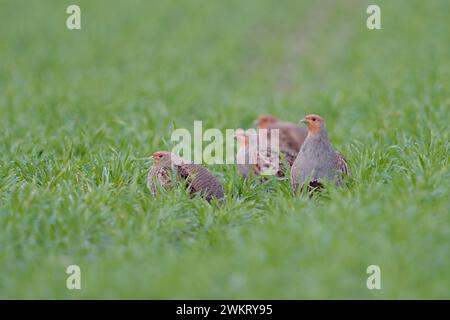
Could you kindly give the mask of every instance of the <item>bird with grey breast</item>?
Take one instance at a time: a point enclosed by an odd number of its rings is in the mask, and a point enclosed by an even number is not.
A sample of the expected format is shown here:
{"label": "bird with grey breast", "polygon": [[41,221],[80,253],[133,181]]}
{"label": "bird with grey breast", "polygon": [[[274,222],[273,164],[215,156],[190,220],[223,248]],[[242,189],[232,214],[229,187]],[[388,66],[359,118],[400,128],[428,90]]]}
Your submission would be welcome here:
{"label": "bird with grey breast", "polygon": [[294,193],[300,188],[307,186],[308,190],[315,189],[320,189],[325,181],[333,182],[337,185],[342,184],[344,177],[350,175],[348,164],[342,155],[334,150],[329,140],[328,135],[323,118],[317,115],[312,114],[307,116],[301,121],[307,125],[308,130],[308,134],[295,160],[291,170],[291,185]]}
{"label": "bird with grey breast", "polygon": [[157,195],[158,188],[164,190],[169,189],[179,182],[183,182],[192,195],[198,194],[209,202],[216,198],[220,200],[224,198],[224,190],[221,183],[208,169],[201,165],[190,163],[170,152],[164,151],[154,152],[152,156],[154,164],[149,171],[147,178],[147,186],[153,195]]}

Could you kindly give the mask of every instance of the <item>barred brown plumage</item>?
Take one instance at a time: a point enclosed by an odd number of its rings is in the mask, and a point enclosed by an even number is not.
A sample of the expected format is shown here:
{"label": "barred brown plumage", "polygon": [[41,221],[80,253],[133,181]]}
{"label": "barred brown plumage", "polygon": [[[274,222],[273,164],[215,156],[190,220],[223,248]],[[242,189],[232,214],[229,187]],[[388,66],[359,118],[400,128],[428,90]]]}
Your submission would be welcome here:
{"label": "barred brown plumage", "polygon": [[206,201],[210,201],[214,198],[220,199],[224,197],[224,190],[222,185],[219,181],[209,170],[202,166],[197,164],[183,164],[175,166],[179,175],[185,180],[187,181],[187,186],[190,190],[192,194],[198,193],[205,197]]}

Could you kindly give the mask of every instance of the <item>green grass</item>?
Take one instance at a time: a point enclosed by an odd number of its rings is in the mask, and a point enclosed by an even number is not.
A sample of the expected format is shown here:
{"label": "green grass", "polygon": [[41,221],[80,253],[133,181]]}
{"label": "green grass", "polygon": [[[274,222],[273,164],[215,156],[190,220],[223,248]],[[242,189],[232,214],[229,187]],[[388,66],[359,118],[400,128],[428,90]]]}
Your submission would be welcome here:
{"label": "green grass", "polygon": [[[34,1],[0,0],[0,298],[436,298],[450,298],[450,233],[449,160],[450,60],[450,1],[272,1],[266,0],[194,1],[77,1],[82,11],[82,31],[70,31],[65,28],[66,7],[74,1]],[[327,200],[291,196],[288,181],[271,181],[264,185],[239,180],[232,166],[210,166],[224,183],[227,200],[220,209],[177,190],[154,200],[145,186],[149,162],[141,160],[156,150],[168,149],[172,127],[193,128],[193,120],[203,120],[205,128],[248,128],[260,113],[270,113],[294,122],[311,112],[325,117],[333,145],[347,157],[354,177],[350,189],[330,189]],[[366,7],[375,2],[382,8],[382,31],[369,31],[366,27]],[[82,272],[82,291],[67,291],[65,269],[70,264],[79,264]],[[373,263],[381,267],[382,290],[366,289],[366,268]]]}

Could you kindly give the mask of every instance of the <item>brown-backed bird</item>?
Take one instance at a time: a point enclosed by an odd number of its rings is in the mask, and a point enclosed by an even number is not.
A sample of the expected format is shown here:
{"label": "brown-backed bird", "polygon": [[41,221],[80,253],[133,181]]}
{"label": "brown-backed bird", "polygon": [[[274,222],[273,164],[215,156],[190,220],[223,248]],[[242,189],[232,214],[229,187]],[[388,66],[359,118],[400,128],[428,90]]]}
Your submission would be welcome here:
{"label": "brown-backed bird", "polygon": [[[199,194],[208,201],[210,201],[215,198],[221,200],[224,196],[224,190],[220,181],[206,168],[201,165],[187,162],[174,154],[166,151],[160,151],[153,153],[152,157],[154,161],[154,165],[150,170],[147,179],[147,184],[152,194],[157,194],[158,185],[164,189],[171,188],[177,181],[184,181],[187,189],[190,190],[191,194]],[[177,180],[174,184],[173,177]]]}
{"label": "brown-backed bird", "polygon": [[307,129],[298,125],[294,123],[282,121],[274,116],[268,115],[260,115],[257,120],[257,127],[260,129],[268,129],[269,136],[272,129],[279,129],[279,147],[280,151],[287,153],[294,153],[296,157],[296,155],[299,151],[308,133]]}

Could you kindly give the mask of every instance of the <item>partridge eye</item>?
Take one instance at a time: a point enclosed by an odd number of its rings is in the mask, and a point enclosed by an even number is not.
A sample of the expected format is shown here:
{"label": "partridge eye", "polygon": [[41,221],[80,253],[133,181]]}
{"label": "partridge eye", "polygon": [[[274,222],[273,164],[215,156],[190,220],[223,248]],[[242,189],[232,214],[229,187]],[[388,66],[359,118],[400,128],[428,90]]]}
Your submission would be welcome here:
{"label": "partridge eye", "polygon": [[312,121],[316,121],[316,118],[312,118]]}

